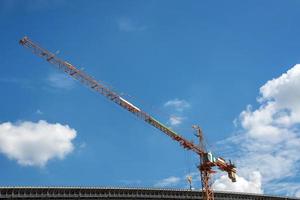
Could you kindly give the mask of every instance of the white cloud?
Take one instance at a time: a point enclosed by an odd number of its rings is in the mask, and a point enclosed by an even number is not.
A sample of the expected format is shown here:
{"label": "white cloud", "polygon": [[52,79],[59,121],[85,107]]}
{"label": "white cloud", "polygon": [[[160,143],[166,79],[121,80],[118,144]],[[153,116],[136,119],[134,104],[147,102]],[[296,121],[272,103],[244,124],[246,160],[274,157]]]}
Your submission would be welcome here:
{"label": "white cloud", "polygon": [[170,115],[169,122],[172,126],[176,126],[181,124],[183,122],[184,118],[182,117],[172,115],[171,117]]}
{"label": "white cloud", "polygon": [[73,151],[74,147],[72,141],[76,136],[76,131],[72,129],[67,125],[62,125],[58,123],[54,124],[51,124],[45,121],[41,120],[36,123],[27,121],[25,122],[15,123],[7,122],[0,124],[0,152],[6,156],[10,159],[15,160],[21,165],[28,166],[37,166],[42,167],[46,165],[48,161],[55,158],[62,159],[67,155]]}
{"label": "white cloud", "polygon": [[269,185],[270,191],[277,191],[275,192],[286,194],[286,196],[290,196],[299,197],[300,187],[299,183],[293,182],[286,182],[282,181],[278,182],[274,181],[274,182],[267,184]]}
{"label": "white cloud", "polygon": [[75,80],[73,80],[70,76],[69,78],[66,74],[60,73],[53,73],[49,75],[47,80],[50,86],[54,88],[63,89],[72,89],[75,85]]}
{"label": "white cloud", "polygon": [[79,146],[80,149],[82,149],[86,148],[87,145],[86,142],[82,142]]}
{"label": "white cloud", "polygon": [[[300,165],[300,102],[300,65],[296,65],[279,77],[269,81],[260,88],[260,95],[258,99],[259,106],[256,110],[249,106],[240,115],[239,119],[235,121],[240,125],[241,129],[239,134],[233,137],[228,139],[225,143],[239,153],[233,156],[238,157],[237,165],[241,176],[245,177],[249,177],[253,172],[258,171],[262,177],[261,182],[265,191],[275,193],[271,186],[275,182],[279,184],[287,178],[294,179],[300,171],[294,167]],[[254,181],[248,180],[248,184],[245,178],[240,177],[243,183],[237,183],[237,188],[233,187],[227,186],[230,190],[240,189],[241,186],[254,183],[257,187],[259,179]],[[281,189],[276,192],[291,195],[296,195],[295,192],[290,194],[287,185],[285,192]],[[216,183],[222,183],[222,180],[217,180]]]}
{"label": "white cloud", "polygon": [[154,185],[154,187],[172,187],[177,186],[184,187],[188,189],[189,188],[189,184],[187,180],[188,177],[190,176],[192,179],[192,187],[200,187],[200,176],[199,172],[191,172],[181,177],[173,176],[168,177],[158,181]]}
{"label": "white cloud", "polygon": [[164,105],[165,107],[169,107],[173,108],[177,111],[181,112],[189,108],[190,106],[190,105],[187,101],[183,100],[180,100],[176,98],[176,99],[171,100],[167,101]]}
{"label": "white cloud", "polygon": [[155,187],[166,187],[173,186],[177,185],[180,181],[181,179],[179,177],[171,176],[170,177],[163,179],[157,182],[154,186]]}
{"label": "white cloud", "polygon": [[299,197],[300,199],[300,189],[295,193],[295,197]]}
{"label": "white cloud", "polygon": [[41,115],[44,113],[42,111],[38,109],[37,111],[36,109],[36,114]]}
{"label": "white cloud", "polygon": [[256,171],[254,171],[249,178],[249,180],[246,180],[245,178],[237,176],[237,178],[236,176],[237,182],[233,183],[231,181],[228,177],[227,175],[223,175],[218,179],[214,182],[213,186],[214,190],[219,191],[233,191],[237,192],[254,193],[263,193],[261,186],[261,176],[260,172]]}
{"label": "white cloud", "polygon": [[143,182],[140,180],[120,180],[119,182],[124,185],[131,186],[139,185]]}
{"label": "white cloud", "polygon": [[8,85],[14,84],[26,89],[32,89],[34,85],[32,82],[32,81],[26,79],[13,77],[0,77],[0,82],[4,84],[10,84]]}
{"label": "white cloud", "polygon": [[17,78],[8,78],[0,77],[0,82],[7,83],[19,83],[25,81]]}
{"label": "white cloud", "polygon": [[176,98],[171,100],[170,100],[165,103],[164,102],[164,107],[168,108],[172,108],[174,113],[178,113],[177,114],[173,114],[169,116],[169,124],[173,126],[176,126],[181,124],[186,117],[182,117],[184,111],[190,107],[190,105],[187,101],[183,100],[180,100]]}
{"label": "white cloud", "polygon": [[118,19],[117,22],[119,30],[122,31],[127,32],[142,31],[146,30],[147,27],[138,23],[137,22],[132,20],[133,19],[123,17],[123,18]]}

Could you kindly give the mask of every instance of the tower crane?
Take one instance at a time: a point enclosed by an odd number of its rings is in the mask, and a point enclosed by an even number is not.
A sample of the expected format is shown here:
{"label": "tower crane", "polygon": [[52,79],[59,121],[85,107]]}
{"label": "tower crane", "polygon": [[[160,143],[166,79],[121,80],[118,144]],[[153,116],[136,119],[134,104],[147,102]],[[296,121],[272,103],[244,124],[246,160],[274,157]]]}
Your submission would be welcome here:
{"label": "tower crane", "polygon": [[57,55],[43,48],[25,36],[19,42],[19,44],[31,50],[33,53],[42,58],[67,74],[93,90],[101,94],[110,100],[138,117],[144,121],[162,132],[168,136],[173,140],[178,142],[184,149],[190,150],[198,155],[200,159],[200,163],[198,169],[200,172],[202,187],[202,195],[204,200],[214,200],[211,178],[212,174],[215,173],[214,168],[217,168],[222,171],[227,172],[229,178],[232,182],[236,182],[236,167],[229,159],[229,163],[221,157],[217,157],[210,152],[206,150],[203,134],[201,128],[198,126],[192,126],[196,131],[196,135],[199,139],[199,144],[196,144],[186,139],[179,134],[156,119],[152,116],[131,103],[116,92],[111,90],[103,84],[96,80],[91,76],[75,67],[74,65],[57,57]]}

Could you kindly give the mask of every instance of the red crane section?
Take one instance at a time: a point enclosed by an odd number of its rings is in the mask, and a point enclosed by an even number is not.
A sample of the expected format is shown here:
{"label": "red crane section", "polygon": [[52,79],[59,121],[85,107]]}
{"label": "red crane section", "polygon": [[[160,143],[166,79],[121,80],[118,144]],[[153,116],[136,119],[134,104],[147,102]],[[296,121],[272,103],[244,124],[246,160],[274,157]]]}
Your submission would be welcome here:
{"label": "red crane section", "polygon": [[178,141],[184,148],[191,150],[199,154],[204,154],[204,152],[196,145],[192,142],[187,140],[168,127],[164,125],[157,120],[153,117],[148,114],[132,104],[123,98],[118,94],[97,81],[92,77],[84,72],[78,69],[73,65],[63,60],[59,59],[56,55],[37,45],[25,36],[20,42],[20,44],[32,50],[34,54],[44,59],[58,68],[68,74],[82,83],[88,87],[103,95],[109,99],[135,115],[153,126],[166,134],[174,140]]}
{"label": "red crane section", "polygon": [[83,84],[95,91],[103,95],[110,100],[135,115],[139,118],[161,131],[180,144],[184,148],[192,151],[199,155],[200,159],[200,163],[199,168],[201,174],[201,178],[203,194],[203,200],[213,200],[214,198],[213,192],[211,184],[211,174],[215,172],[211,169],[214,167],[218,167],[222,171],[228,172],[228,176],[234,183],[236,180],[235,176],[236,172],[236,168],[230,161],[226,162],[223,158],[219,157],[215,157],[211,152],[207,152],[203,141],[203,137],[201,129],[197,126],[193,127],[196,129],[199,140],[199,145],[195,144],[191,141],[187,140],[170,128],[161,123],[153,117],[128,101],[120,96],[120,95],[94,79],[93,77],[78,69],[73,65],[59,58],[54,54],[36,44],[27,37],[24,37],[18,42],[23,46],[31,49],[33,53],[40,57],[44,59],[66,73],[79,81]]}

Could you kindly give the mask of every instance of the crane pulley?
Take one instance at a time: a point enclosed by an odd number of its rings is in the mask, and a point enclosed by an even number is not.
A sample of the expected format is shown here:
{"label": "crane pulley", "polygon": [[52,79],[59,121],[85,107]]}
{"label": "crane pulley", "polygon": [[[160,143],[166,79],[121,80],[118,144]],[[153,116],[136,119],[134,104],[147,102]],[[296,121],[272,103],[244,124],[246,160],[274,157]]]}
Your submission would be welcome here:
{"label": "crane pulley", "polygon": [[176,132],[162,123],[157,120],[152,116],[131,103],[127,100],[122,97],[117,93],[113,91],[104,85],[97,81],[91,76],[76,67],[68,62],[60,59],[56,55],[41,47],[35,43],[25,36],[19,42],[22,46],[26,47],[32,50],[33,53],[42,58],[67,74],[71,76],[83,84],[95,91],[103,95],[110,100],[135,115],[139,118],[161,131],[167,135],[172,139],[176,141],[184,148],[192,151],[196,153],[200,158],[200,162],[199,169],[201,174],[201,178],[203,195],[203,200],[213,200],[214,198],[213,192],[211,184],[211,174],[215,172],[211,169],[214,167],[218,167],[219,169],[228,173],[228,177],[234,182],[236,181],[235,175],[236,173],[236,169],[234,165],[230,162],[226,162],[223,158],[219,157],[215,157],[211,152],[207,152],[203,140],[203,135],[201,129],[197,126],[192,126],[197,132],[197,136],[199,139],[199,145],[193,143],[193,142],[186,139]]}

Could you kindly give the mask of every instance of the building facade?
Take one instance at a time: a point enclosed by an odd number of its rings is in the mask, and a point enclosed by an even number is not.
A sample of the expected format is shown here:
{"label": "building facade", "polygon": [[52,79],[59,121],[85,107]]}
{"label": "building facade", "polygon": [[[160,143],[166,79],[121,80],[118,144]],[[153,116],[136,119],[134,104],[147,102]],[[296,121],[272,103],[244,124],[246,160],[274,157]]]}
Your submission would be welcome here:
{"label": "building facade", "polygon": [[[117,188],[83,187],[0,187],[0,199],[87,199],[101,199],[116,200],[120,199],[125,200],[145,200],[172,199],[185,200],[202,199],[200,191],[193,191],[177,189],[168,189],[134,188]],[[221,192],[215,192],[215,200],[296,200],[300,200],[299,198],[282,197],[252,194],[239,193]]]}

